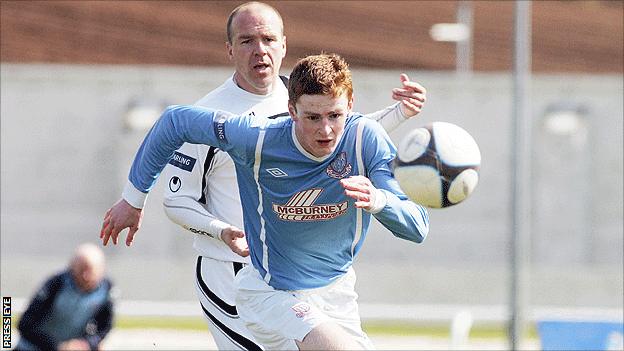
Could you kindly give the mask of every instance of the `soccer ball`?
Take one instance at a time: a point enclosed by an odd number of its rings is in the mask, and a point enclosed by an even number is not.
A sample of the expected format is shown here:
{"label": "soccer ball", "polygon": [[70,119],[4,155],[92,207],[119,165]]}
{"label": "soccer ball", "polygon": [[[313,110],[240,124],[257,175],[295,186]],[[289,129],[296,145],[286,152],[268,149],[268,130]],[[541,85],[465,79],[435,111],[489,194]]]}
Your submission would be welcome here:
{"label": "soccer ball", "polygon": [[395,178],[406,195],[414,202],[430,208],[442,208],[452,206],[465,200],[474,190],[478,182],[481,159],[479,147],[470,134],[457,125],[445,122],[435,122],[424,127],[415,129],[402,139],[398,147],[397,156],[394,161],[394,170]]}

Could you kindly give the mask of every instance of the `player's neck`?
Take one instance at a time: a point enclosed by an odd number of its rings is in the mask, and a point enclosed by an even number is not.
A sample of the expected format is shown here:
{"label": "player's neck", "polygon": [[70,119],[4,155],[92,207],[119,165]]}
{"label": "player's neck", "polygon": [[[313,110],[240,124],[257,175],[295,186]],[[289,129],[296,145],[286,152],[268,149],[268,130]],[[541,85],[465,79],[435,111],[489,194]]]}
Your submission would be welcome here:
{"label": "player's neck", "polygon": [[252,94],[259,95],[269,95],[275,90],[277,78],[273,79],[273,82],[265,87],[257,87],[250,84],[240,77],[239,73],[235,73],[233,77],[234,83],[240,88]]}

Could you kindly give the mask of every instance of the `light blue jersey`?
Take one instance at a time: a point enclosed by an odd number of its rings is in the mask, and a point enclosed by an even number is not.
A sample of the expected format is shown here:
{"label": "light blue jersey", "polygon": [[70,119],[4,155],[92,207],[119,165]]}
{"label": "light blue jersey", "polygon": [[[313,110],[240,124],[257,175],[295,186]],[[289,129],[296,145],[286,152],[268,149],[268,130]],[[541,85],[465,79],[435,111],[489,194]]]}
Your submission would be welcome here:
{"label": "light blue jersey", "polygon": [[174,152],[185,142],[216,146],[229,153],[235,163],[244,217],[244,227],[249,246],[252,263],[267,283],[279,290],[298,290],[326,286],[347,271],[365,239],[372,215],[354,206],[355,200],[346,196],[338,180],[355,175],[367,176],[375,187],[383,191],[387,199],[386,206],[374,216],[397,237],[421,243],[428,233],[428,214],[424,208],[409,201],[392,176],[391,165],[396,149],[383,129],[376,123],[355,113],[347,118],[344,132],[333,153],[326,157],[318,158],[306,152],[296,139],[292,118],[279,118],[274,120],[253,116],[237,116],[196,106],[173,106],[168,108],[146,137],[136,156],[130,172],[129,180],[139,191],[148,192]]}

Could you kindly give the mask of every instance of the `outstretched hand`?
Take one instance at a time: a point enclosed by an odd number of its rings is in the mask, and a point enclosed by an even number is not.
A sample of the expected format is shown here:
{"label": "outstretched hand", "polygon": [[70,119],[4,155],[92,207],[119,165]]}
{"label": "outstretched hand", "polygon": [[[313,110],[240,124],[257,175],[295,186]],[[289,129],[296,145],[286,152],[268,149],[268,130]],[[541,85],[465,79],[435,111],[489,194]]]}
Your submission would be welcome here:
{"label": "outstretched hand", "polygon": [[400,107],[402,112],[407,118],[411,118],[421,112],[423,106],[426,100],[426,89],[421,85],[415,81],[411,81],[407,75],[403,73],[399,76],[402,83],[403,88],[394,88],[392,91],[392,98],[402,103]]}
{"label": "outstretched hand", "polygon": [[133,207],[123,199],[121,199],[112,207],[106,211],[100,234],[100,239],[102,239],[103,245],[106,246],[111,238],[114,245],[117,245],[119,235],[123,230],[127,228],[129,229],[126,241],[126,245],[129,246],[133,243],[134,236],[140,227],[143,216],[143,210]]}
{"label": "outstretched hand", "polygon": [[249,256],[249,249],[246,240],[244,232],[236,227],[230,225],[230,227],[223,229],[221,233],[221,238],[232,251],[237,254],[243,257]]}

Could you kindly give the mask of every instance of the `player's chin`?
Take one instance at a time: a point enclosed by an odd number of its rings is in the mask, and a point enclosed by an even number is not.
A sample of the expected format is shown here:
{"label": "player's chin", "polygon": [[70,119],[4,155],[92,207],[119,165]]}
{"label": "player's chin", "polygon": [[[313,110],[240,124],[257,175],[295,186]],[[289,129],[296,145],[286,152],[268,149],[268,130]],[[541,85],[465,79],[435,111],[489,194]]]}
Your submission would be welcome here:
{"label": "player's chin", "polygon": [[317,149],[317,151],[315,154],[315,156],[320,157],[325,157],[331,154],[332,154],[333,150],[332,148],[324,148],[322,149]]}

